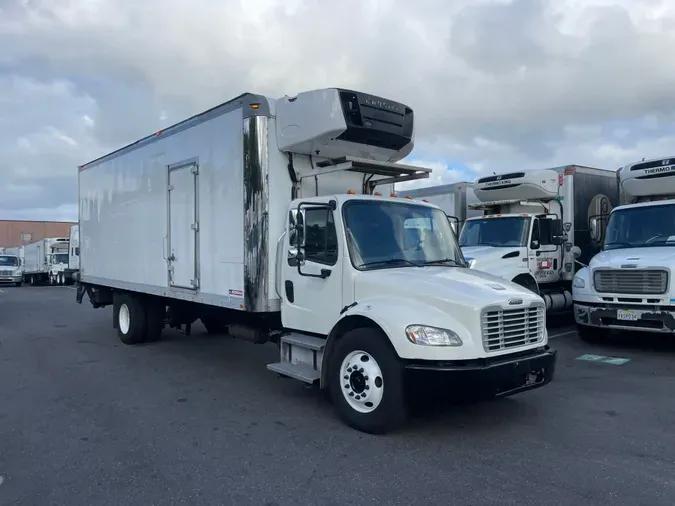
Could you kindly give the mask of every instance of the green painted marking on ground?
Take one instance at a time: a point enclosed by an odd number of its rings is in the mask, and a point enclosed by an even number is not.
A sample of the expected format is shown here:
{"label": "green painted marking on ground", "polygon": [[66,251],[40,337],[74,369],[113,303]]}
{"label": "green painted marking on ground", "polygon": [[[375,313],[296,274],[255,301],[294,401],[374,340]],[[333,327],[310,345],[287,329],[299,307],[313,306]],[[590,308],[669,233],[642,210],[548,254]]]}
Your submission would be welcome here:
{"label": "green painted marking on ground", "polygon": [[614,365],[622,365],[630,361],[630,359],[617,357],[611,357],[596,355],[589,354],[585,354],[576,358],[576,360],[580,360],[594,362],[599,362]]}

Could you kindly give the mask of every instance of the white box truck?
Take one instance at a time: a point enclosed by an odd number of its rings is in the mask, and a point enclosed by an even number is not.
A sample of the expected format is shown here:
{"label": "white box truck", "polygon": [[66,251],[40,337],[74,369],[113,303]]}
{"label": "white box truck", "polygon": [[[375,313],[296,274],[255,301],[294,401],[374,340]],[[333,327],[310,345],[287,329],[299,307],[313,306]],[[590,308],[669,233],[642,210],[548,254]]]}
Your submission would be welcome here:
{"label": "white box truck", "polygon": [[474,186],[475,195],[482,203],[468,206],[485,212],[482,217],[467,219],[459,240],[465,258],[473,268],[493,274],[517,283],[541,295],[549,312],[571,311],[572,305],[572,280],[577,269],[588,262],[600,250],[601,241],[591,238],[588,228],[588,216],[607,216],[613,207],[619,203],[616,177],[613,171],[575,165],[570,165],[548,169],[488,176],[478,179]]}
{"label": "white box truck", "polygon": [[593,257],[588,267],[579,270],[573,281],[574,312],[579,334],[583,340],[592,341],[606,337],[610,329],[658,332],[672,335],[675,331],[675,286],[671,280],[675,268],[675,157],[644,160],[621,167],[616,173],[620,186],[621,205],[613,209],[608,218],[596,216],[590,218],[590,227],[593,237],[603,241],[602,251]]}
{"label": "white box truck", "polygon": [[429,176],[430,169],[394,163],[412,151],[414,124],[412,108],[391,100],[345,89],[322,89],[276,99],[248,93],[79,167],[80,278],[76,298],[81,303],[86,292],[94,307],[113,306],[113,325],[123,343],[131,344],[158,339],[166,323],[187,333],[198,318],[209,332],[221,332],[256,343],[275,342],[281,357],[267,369],[327,390],[339,414],[351,427],[368,432],[385,432],[406,419],[406,387],[410,376],[425,370],[462,377],[457,388],[485,383],[493,395],[509,395],[546,385],[553,377],[556,354],[548,345],[543,302],[535,294],[505,280],[467,268],[445,212],[428,203],[377,195],[376,187]]}
{"label": "white box truck", "polygon": [[483,215],[482,211],[474,210],[468,206],[479,202],[475,195],[473,183],[463,181],[455,183],[407,190],[403,190],[397,193],[400,197],[411,198],[436,205],[447,214],[456,233],[459,234],[467,218]]}
{"label": "white box truck", "polygon": [[23,270],[21,258],[21,247],[10,247],[8,248],[0,248],[0,284],[12,284],[18,287],[22,286]]}
{"label": "white box truck", "polygon": [[72,278],[68,267],[69,245],[69,239],[64,237],[57,238],[46,238],[24,245],[24,281],[32,285],[48,282],[50,284],[56,284],[63,285],[68,283]]}

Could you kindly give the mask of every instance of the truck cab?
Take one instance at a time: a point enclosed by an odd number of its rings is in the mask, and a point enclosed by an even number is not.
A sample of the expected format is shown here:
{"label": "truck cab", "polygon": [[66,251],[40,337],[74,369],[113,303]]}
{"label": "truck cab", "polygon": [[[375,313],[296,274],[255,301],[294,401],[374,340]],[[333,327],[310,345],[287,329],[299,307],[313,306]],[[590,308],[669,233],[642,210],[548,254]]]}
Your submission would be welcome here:
{"label": "truck cab", "polygon": [[[580,336],[585,340],[593,341],[607,336],[610,329],[646,331],[671,334],[675,333],[675,287],[670,279],[675,267],[675,159],[659,158],[634,163],[620,168],[617,173],[621,191],[621,205],[613,209],[606,222],[602,251],[593,258],[588,266],[578,271],[573,282],[574,313]],[[603,227],[601,220],[594,216],[589,222],[591,233],[599,237]]]}
{"label": "truck cab", "polygon": [[0,284],[13,284],[16,286],[21,286],[23,274],[20,257],[16,255],[8,253],[0,253]]}

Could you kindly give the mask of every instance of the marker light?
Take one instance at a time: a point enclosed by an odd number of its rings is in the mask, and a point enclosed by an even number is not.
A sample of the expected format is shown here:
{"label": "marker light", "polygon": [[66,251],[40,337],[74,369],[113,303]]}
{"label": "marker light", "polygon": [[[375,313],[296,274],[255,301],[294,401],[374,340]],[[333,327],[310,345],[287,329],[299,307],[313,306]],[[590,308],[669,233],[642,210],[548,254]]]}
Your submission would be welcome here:
{"label": "marker light", "polygon": [[355,191],[353,190],[349,190],[348,189],[347,194],[352,195],[356,194],[355,193]]}

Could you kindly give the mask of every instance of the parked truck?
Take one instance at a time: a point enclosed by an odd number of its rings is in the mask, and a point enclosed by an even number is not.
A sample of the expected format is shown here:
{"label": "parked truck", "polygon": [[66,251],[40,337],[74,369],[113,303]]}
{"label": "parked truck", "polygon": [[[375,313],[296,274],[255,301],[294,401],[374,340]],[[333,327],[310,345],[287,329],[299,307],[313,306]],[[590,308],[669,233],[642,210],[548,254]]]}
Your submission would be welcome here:
{"label": "parked truck", "polygon": [[79,167],[80,267],[77,302],[87,294],[94,307],[112,306],[113,324],[122,342],[129,345],[158,339],[166,324],[189,334],[198,319],[210,333],[223,333],[255,343],[277,343],[280,360],[267,366],[269,370],[327,390],[341,418],[353,428],[371,433],[390,430],[405,421],[408,378],[422,371],[461,376],[457,389],[484,383],[494,395],[509,395],[546,385],[553,378],[556,353],[548,345],[543,301],[516,284],[467,268],[445,213],[432,204],[378,194],[377,188],[402,181],[429,177],[430,169],[396,163],[413,149],[414,116],[411,107],[384,98],[344,89],[322,89],[276,99],[248,93]]}
{"label": "parked truck", "polygon": [[23,271],[20,253],[20,247],[11,247],[7,248],[0,248],[0,284],[12,284],[18,287],[22,286],[22,277]]}
{"label": "parked truck", "polygon": [[69,245],[69,239],[64,237],[48,238],[39,240],[24,246],[24,281],[32,285],[44,283],[63,285],[72,281],[72,273],[68,267]]}
{"label": "parked truck", "polygon": [[675,331],[675,288],[671,277],[675,269],[675,182],[675,157],[644,160],[621,167],[616,173],[620,186],[621,205],[613,209],[609,217],[591,216],[589,226],[593,238],[603,241],[602,251],[593,257],[588,267],[578,270],[573,281],[574,312],[579,334],[583,340],[592,341],[606,337],[610,329],[658,332],[672,335]]}
{"label": "parked truck", "polygon": [[528,172],[523,171],[482,177],[475,184],[474,191],[481,204],[469,204],[470,208],[484,211],[484,216],[467,219],[459,240],[464,256],[472,267],[507,279],[541,295],[549,312],[569,311],[572,307],[572,280],[579,267],[586,264],[601,248],[601,240],[590,236],[588,228],[588,216],[607,216],[613,207],[618,204],[618,191],[616,177],[613,171],[575,165],[566,166]]}
{"label": "parked truck", "polygon": [[474,192],[473,183],[463,181],[455,183],[400,191],[398,194],[401,197],[406,197],[431,203],[437,206],[447,214],[453,228],[458,235],[467,218],[475,216],[481,216],[482,212],[467,207],[478,202]]}

